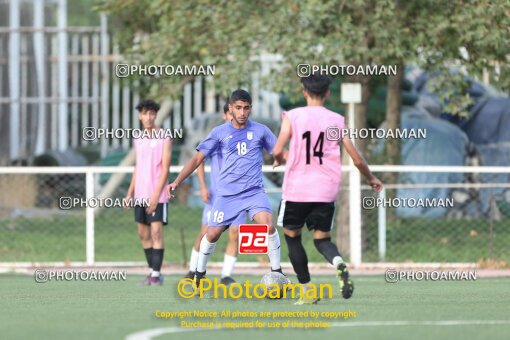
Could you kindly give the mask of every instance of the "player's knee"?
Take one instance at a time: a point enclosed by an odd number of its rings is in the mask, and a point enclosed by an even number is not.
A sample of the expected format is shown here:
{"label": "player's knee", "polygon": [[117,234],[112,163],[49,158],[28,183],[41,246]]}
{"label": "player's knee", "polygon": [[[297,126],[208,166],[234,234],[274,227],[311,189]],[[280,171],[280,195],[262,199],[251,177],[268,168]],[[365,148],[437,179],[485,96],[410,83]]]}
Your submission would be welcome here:
{"label": "player's knee", "polygon": [[276,231],[275,227],[271,224],[268,224],[269,229],[268,230],[269,234],[271,235],[275,233]]}
{"label": "player's knee", "polygon": [[219,239],[219,235],[214,235],[216,234],[211,235],[207,234],[206,237],[208,242],[212,243],[216,243]]}
{"label": "player's knee", "polygon": [[212,243],[217,242],[220,237],[222,232],[221,228],[208,228],[206,235],[207,240]]}
{"label": "player's knee", "polygon": [[151,232],[151,237],[153,242],[162,242],[163,237],[162,234],[161,230],[155,230]]}
{"label": "player's knee", "polygon": [[282,228],[284,233],[284,235],[288,236],[292,238],[299,237],[301,236],[301,229],[294,229]]}
{"label": "player's knee", "polygon": [[285,239],[288,245],[289,249],[293,246],[301,244],[301,235],[297,235],[293,236],[285,234]]}
{"label": "player's knee", "polygon": [[231,229],[229,232],[229,241],[237,243],[238,241],[238,228],[234,229]]}
{"label": "player's knee", "polygon": [[320,239],[331,238],[331,234],[332,233],[319,230],[315,229],[313,233],[313,238],[316,239]]}
{"label": "player's knee", "polygon": [[254,222],[258,224],[265,224],[271,227],[273,224],[273,219],[272,214],[266,211],[261,211],[252,216]]}
{"label": "player's knee", "polygon": [[149,241],[151,240],[151,236],[149,232],[147,231],[139,230],[138,233],[139,239],[142,241]]}

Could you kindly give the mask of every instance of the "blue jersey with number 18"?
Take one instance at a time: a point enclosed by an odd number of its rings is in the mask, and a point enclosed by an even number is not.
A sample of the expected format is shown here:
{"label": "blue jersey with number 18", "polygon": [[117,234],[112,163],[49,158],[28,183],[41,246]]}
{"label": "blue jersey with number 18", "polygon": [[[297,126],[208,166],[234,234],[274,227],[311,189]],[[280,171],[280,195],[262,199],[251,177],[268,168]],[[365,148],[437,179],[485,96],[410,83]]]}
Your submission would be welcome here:
{"label": "blue jersey with number 18", "polygon": [[245,127],[240,129],[235,128],[230,121],[213,129],[205,140],[204,140],[197,146],[196,150],[202,152],[206,157],[218,150],[221,152],[223,161],[218,179],[217,188],[217,196],[230,196],[258,188],[263,189],[262,165],[263,163],[263,148],[271,154],[277,139],[268,127],[262,124],[249,120]]}

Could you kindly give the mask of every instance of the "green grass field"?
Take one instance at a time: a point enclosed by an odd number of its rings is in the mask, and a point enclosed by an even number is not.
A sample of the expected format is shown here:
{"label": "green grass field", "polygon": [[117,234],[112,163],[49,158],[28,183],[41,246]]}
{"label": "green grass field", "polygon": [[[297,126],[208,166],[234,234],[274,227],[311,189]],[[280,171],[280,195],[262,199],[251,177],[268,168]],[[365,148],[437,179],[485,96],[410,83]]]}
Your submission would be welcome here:
{"label": "green grass field", "polygon": [[[164,287],[144,287],[136,285],[142,277],[128,274],[128,281],[108,282],[53,281],[46,283],[35,283],[32,275],[0,274],[0,289],[2,297],[2,306],[0,313],[2,339],[125,339],[129,334],[158,329],[166,329],[156,339],[242,339],[273,339],[278,336],[296,340],[307,339],[507,339],[510,332],[510,278],[480,278],[476,281],[456,282],[401,282],[393,284],[385,283],[383,276],[368,276],[354,277],[356,288],[353,298],[345,300],[339,297],[334,277],[314,277],[315,282],[331,283],[335,289],[333,299],[326,299],[316,305],[294,306],[292,299],[268,300],[193,298],[188,300],[178,297],[176,290],[177,276],[167,277]],[[356,318],[329,320],[320,317],[316,321],[330,322],[330,329],[282,329],[199,330],[183,333],[178,320],[156,318],[155,311],[255,311],[259,312],[288,311],[356,311]],[[290,318],[269,319],[247,318],[238,321],[269,321],[284,322]],[[258,282],[259,276],[237,277],[240,283],[246,279]],[[188,317],[187,321],[200,320]],[[216,321],[229,321],[225,318]]]}
{"label": "green grass field", "polygon": [[[386,261],[443,262],[476,262],[483,257],[510,262],[510,232],[508,232],[508,218],[493,222],[493,241],[491,254],[488,220],[436,220],[415,218],[388,220]],[[85,261],[85,211],[73,211],[71,214],[32,218],[25,217],[11,218],[0,218],[0,262],[60,261]],[[107,209],[96,216],[95,237],[96,261],[144,261],[144,257],[137,234],[132,210],[116,209]],[[166,262],[181,263],[188,259],[189,252],[200,226],[202,210],[173,203],[169,209],[169,225],[165,228]],[[377,214],[371,211],[366,217],[366,226],[364,240],[363,260],[368,262],[379,261],[377,253]],[[304,232],[304,242],[311,262],[323,261],[322,257],[314,248],[310,233]],[[221,261],[223,251],[226,245],[226,237],[223,236],[211,261]],[[282,256],[286,258],[287,250],[282,234]],[[240,256],[239,261],[253,261],[252,257]],[[181,236],[181,228],[184,239],[185,255]]]}

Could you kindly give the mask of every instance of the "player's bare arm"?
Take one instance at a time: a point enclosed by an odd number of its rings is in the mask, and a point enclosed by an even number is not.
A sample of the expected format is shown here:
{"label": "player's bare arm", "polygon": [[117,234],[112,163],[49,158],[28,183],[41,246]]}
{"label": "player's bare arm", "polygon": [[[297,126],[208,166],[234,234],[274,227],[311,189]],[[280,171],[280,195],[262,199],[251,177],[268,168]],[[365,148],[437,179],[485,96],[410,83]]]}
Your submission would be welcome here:
{"label": "player's bare arm", "polygon": [[201,151],[197,151],[197,153],[193,157],[184,167],[177,177],[172,183],[167,186],[167,191],[171,199],[175,196],[172,193],[179,185],[197,169],[199,165],[203,163],[205,156]]}
{"label": "player's bare arm", "polygon": [[278,138],[274,148],[273,149],[273,155],[275,159],[273,164],[273,168],[278,166],[286,161],[287,151],[285,147],[289,140],[291,136],[291,131],[292,133],[290,121],[286,115],[284,115],[282,120],[282,124]]}
{"label": "player's bare arm", "polygon": [[158,180],[156,187],[150,199],[150,204],[147,209],[147,213],[150,214],[156,210],[161,193],[167,183],[169,173],[169,169],[171,161],[171,143],[165,143],[163,148],[162,165],[162,171],[161,175]]}
{"label": "player's bare arm", "polygon": [[367,163],[363,157],[352,143],[350,139],[344,136],[342,142],[346,150],[353,161],[354,164],[365,177],[368,181],[369,184],[375,191],[380,192],[383,186],[381,181],[376,177],[372,173],[369,168]]}
{"label": "player's bare arm", "polygon": [[201,163],[198,168],[197,173],[201,194],[201,199],[202,197],[203,202],[207,204],[209,202],[210,194],[207,188],[207,186],[205,180],[205,167],[204,163]]}

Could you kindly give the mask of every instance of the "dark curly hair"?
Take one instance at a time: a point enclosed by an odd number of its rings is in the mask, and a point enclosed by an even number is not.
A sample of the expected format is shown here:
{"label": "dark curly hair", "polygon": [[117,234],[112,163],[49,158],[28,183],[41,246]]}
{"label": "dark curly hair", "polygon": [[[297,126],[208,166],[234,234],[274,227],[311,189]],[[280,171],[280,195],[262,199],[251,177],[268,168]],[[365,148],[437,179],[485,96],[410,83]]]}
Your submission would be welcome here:
{"label": "dark curly hair", "polygon": [[156,112],[158,112],[160,108],[160,105],[154,101],[152,100],[143,100],[136,106],[136,110],[139,112],[141,112],[145,110],[152,110]]}

